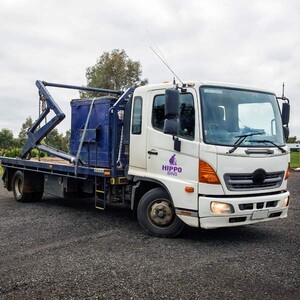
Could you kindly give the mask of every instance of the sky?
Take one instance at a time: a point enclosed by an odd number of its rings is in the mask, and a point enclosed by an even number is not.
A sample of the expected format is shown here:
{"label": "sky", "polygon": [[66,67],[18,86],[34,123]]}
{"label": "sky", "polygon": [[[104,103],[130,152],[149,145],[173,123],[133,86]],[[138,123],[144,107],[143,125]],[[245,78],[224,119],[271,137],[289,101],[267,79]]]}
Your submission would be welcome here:
{"label": "sky", "polygon": [[[35,85],[35,80],[78,85],[86,85],[86,68],[94,65],[103,52],[115,49],[124,49],[130,58],[141,62],[143,74],[141,78],[148,78],[150,84],[172,79],[173,75],[154,54],[150,47],[161,53],[181,80],[204,80],[235,83],[258,87],[272,91],[280,96],[282,92],[282,82],[285,82],[285,96],[289,98],[291,106],[290,135],[300,137],[300,17],[300,0],[205,0],[153,0],[149,1],[137,0],[110,1],[94,0],[50,0],[46,1],[30,0],[0,0],[0,129],[9,128],[16,137],[27,117],[37,118],[39,109],[38,91]],[[78,97],[78,92],[48,88],[51,94],[68,117],[57,128],[63,133],[70,128],[70,100]]]}

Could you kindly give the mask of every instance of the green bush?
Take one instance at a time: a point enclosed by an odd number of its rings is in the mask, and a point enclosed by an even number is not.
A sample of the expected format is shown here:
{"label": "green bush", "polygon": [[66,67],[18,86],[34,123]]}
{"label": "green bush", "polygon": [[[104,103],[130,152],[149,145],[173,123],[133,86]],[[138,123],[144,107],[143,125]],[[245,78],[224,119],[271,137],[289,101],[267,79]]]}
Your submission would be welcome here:
{"label": "green bush", "polygon": [[[19,156],[20,150],[20,148],[19,148],[15,147],[17,148],[5,149],[0,149],[0,156],[15,158],[15,157]],[[44,152],[40,151],[37,149],[33,149],[31,152],[31,157],[35,158],[38,157],[47,157],[47,154]]]}
{"label": "green bush", "polygon": [[33,149],[31,152],[31,157],[35,157],[34,158],[38,157],[42,158],[43,157],[47,157],[47,153],[40,151],[37,149]]}
{"label": "green bush", "polygon": [[13,149],[9,149],[5,151],[4,152],[3,156],[7,157],[11,157],[14,158],[19,155],[20,149],[18,148],[11,148]]}

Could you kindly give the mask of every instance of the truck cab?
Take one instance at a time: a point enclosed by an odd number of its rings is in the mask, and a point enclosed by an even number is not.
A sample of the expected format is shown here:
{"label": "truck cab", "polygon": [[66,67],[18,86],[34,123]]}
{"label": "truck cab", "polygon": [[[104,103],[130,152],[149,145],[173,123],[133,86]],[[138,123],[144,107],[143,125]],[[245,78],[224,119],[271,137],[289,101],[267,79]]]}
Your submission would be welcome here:
{"label": "truck cab", "polygon": [[[170,83],[136,88],[132,100],[129,162],[128,175],[137,185],[133,190],[138,193],[149,190],[137,205],[139,221],[146,231],[169,235],[173,227],[178,231],[180,221],[194,227],[213,228],[243,225],[287,217],[289,194],[287,187],[289,156],[288,149],[285,143],[288,119],[287,115],[288,105],[283,105],[282,113],[275,93],[264,90],[235,85],[206,82],[191,82],[178,86]],[[166,94],[167,90],[176,90],[171,99],[167,100]],[[168,120],[172,120],[175,130],[166,129]],[[178,112],[167,115],[166,110],[173,111],[172,106],[178,107]]]}

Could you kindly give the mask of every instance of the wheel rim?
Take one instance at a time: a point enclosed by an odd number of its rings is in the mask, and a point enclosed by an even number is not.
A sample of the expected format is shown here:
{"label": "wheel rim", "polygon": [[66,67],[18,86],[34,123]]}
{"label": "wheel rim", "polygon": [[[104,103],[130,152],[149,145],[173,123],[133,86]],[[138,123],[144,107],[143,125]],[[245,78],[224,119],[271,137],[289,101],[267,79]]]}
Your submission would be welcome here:
{"label": "wheel rim", "polygon": [[173,223],[174,217],[174,210],[172,205],[169,201],[165,200],[156,200],[156,201],[152,203],[149,207],[149,215],[148,213],[151,222],[155,225],[161,227],[166,227]]}
{"label": "wheel rim", "polygon": [[17,198],[20,198],[22,196],[23,192],[23,181],[18,177],[17,179],[16,177],[15,184],[15,193]]}

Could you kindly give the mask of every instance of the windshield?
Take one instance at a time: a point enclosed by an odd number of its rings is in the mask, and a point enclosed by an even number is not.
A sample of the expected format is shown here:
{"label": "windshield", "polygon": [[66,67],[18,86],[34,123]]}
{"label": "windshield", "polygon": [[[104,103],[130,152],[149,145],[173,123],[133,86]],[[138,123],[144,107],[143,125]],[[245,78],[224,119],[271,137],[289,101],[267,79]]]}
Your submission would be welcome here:
{"label": "windshield", "polygon": [[266,146],[275,147],[274,143],[283,147],[284,143],[282,125],[280,113],[275,94],[264,93],[253,91],[214,87],[200,87],[202,114],[202,118],[204,142],[210,144],[232,146],[237,142],[241,135],[248,135],[239,145],[249,147],[253,146],[257,147]]}

